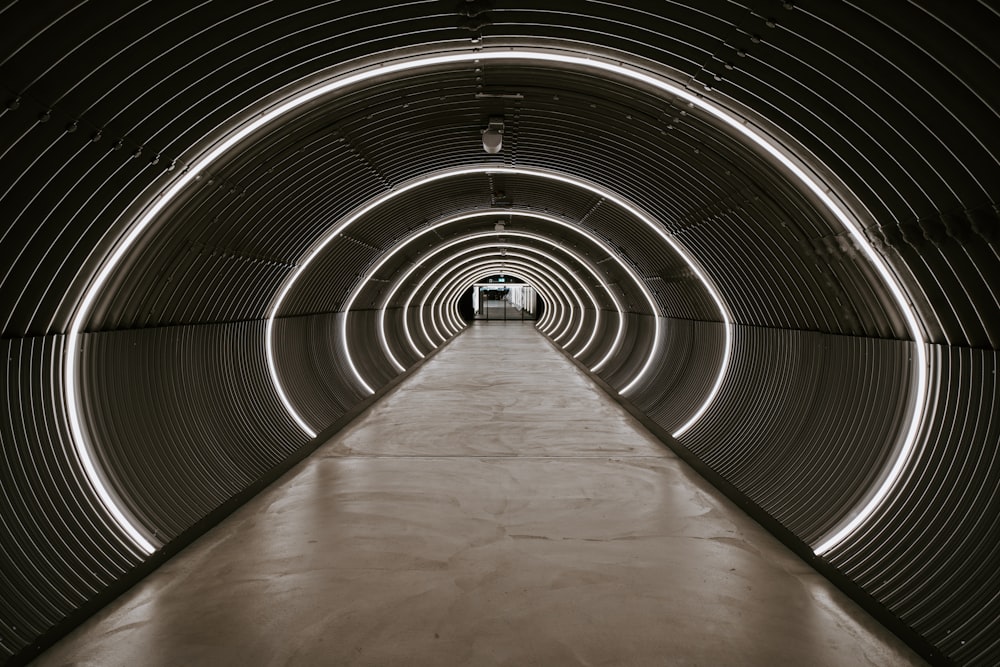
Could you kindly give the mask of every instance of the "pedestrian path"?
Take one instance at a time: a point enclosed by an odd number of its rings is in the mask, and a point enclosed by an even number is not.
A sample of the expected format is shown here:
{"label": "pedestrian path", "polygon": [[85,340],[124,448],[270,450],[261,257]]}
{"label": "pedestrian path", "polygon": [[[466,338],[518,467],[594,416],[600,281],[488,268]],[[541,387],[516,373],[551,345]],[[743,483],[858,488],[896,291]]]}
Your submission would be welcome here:
{"label": "pedestrian path", "polygon": [[474,324],[417,372],[293,470],[46,653],[38,665],[544,665],[845,665],[923,664],[894,637],[694,473],[546,341],[528,322]]}

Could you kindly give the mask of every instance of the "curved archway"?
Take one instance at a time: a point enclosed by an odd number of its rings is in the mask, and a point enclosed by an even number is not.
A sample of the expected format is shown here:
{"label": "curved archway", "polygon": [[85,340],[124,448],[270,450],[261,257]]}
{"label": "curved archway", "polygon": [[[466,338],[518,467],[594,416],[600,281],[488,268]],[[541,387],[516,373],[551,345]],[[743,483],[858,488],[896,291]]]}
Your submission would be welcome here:
{"label": "curved archway", "polygon": [[[673,331],[640,374],[616,358],[600,371],[613,387],[634,376],[627,398],[750,503],[882,604],[951,656],[991,655],[940,633],[945,625],[988,632],[992,603],[961,603],[940,593],[962,568],[940,552],[996,556],[985,511],[994,500],[981,482],[998,475],[985,445],[994,441],[993,409],[998,296],[987,278],[996,267],[996,152],[989,137],[997,115],[986,84],[998,61],[977,36],[998,18],[977,5],[975,20],[920,8],[798,7],[753,33],[730,15],[674,2],[677,17],[592,3],[572,16],[547,3],[498,11],[485,44],[455,38],[451,17],[423,15],[407,2],[349,14],[361,41],[326,50],[340,16],[331,4],[304,9],[296,18],[256,5],[234,16],[213,16],[205,6],[165,23],[142,7],[123,15],[84,3],[40,23],[17,20],[0,65],[10,84],[0,159],[16,165],[1,192],[14,220],[2,234],[13,258],[0,280],[7,303],[9,447],[13,458],[10,509],[19,540],[37,550],[11,561],[49,569],[52,581],[75,581],[71,595],[32,583],[28,601],[4,611],[21,627],[42,628],[88,599],[84,560],[96,562],[105,583],[128,571],[308,443],[309,425],[331,424],[362,400],[325,341],[347,345],[381,328],[365,304],[379,292],[360,278],[372,267],[398,274],[394,244],[427,222],[468,211],[517,209],[587,226],[603,243],[630,329],[657,344],[656,326]],[[299,263],[334,225],[395,189],[446,169],[456,178],[407,191],[384,211],[369,210],[354,237],[329,240],[343,271]],[[483,162],[478,133],[485,118],[499,109],[509,124],[508,148],[479,174],[460,172]],[[99,38],[64,30],[69,48],[46,55],[39,46],[83,13],[106,18]],[[225,28],[233,33],[174,68],[158,44],[184,45]],[[412,361],[364,357],[361,374],[379,387]],[[706,383],[715,399],[686,426],[668,403],[688,394],[704,395]],[[288,276],[314,273],[282,313],[268,308]],[[288,397],[272,393],[269,382],[279,366],[300,376]],[[969,517],[942,531],[949,550],[930,546],[930,528],[958,515]],[[52,506],[26,492],[40,479],[61,493]],[[765,410],[745,408],[750,386],[771,400]],[[50,539],[45,525],[97,526]],[[856,65],[857,52],[886,66],[877,76]],[[310,353],[327,365],[328,379],[302,367]],[[651,220],[638,242],[631,204]],[[575,195],[572,181],[596,183],[603,194]],[[970,493],[936,493],[957,479],[969,482]],[[559,224],[536,217],[544,235],[559,238]],[[673,372],[670,360],[691,358],[690,373]],[[726,377],[708,374],[733,353]],[[379,346],[398,348],[391,325]],[[29,599],[59,601],[39,611]],[[139,88],[142,72],[162,75]],[[307,415],[297,425],[288,406]]]}

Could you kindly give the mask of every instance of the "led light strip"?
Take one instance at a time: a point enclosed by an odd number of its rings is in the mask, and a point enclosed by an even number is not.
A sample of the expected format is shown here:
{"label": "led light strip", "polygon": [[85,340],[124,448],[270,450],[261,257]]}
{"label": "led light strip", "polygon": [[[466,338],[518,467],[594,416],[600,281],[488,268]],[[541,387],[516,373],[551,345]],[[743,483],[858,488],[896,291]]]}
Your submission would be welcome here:
{"label": "led light strip", "polygon": [[[383,304],[379,311],[378,324],[380,342],[385,340],[385,314],[387,307],[403,284],[419,268],[429,259],[455,246],[467,243],[471,240],[478,238],[518,236],[535,238],[557,247],[560,247],[550,239],[541,236],[520,232],[502,232],[491,231],[461,237],[437,247],[434,251],[424,256],[420,261],[409,268],[396,282],[383,300]],[[408,329],[408,325],[404,316],[405,336],[413,349],[420,357],[424,356],[423,352],[417,347]],[[403,367],[386,343],[385,350],[388,360],[401,370]],[[413,296],[417,293],[414,289],[403,308],[404,315]],[[346,336],[346,327],[341,334]],[[433,340],[427,335],[428,340],[433,344]],[[350,360],[350,354],[347,350],[348,360]]]}
{"label": "led light strip", "polygon": [[[404,335],[413,350],[422,358],[425,355],[417,345],[410,332],[408,323],[405,316],[409,309],[405,308],[401,310],[404,317],[403,324]],[[394,287],[393,291],[386,300],[387,301],[394,296],[395,291],[399,289],[403,282],[408,276],[412,272],[408,272],[408,275],[403,277]],[[421,324],[421,327],[424,332],[425,338],[429,344],[433,346],[434,342],[426,332],[425,325]],[[384,316],[379,322],[379,327],[384,327]],[[382,313],[384,314],[385,310],[385,306],[383,306]],[[492,257],[494,255],[482,255],[482,257],[488,256]],[[421,313],[421,318],[424,316]]]}
{"label": "led light strip", "polygon": [[[447,307],[447,312],[452,319],[461,319],[459,304],[463,293],[468,287],[468,281],[457,276],[452,282],[451,288],[439,292],[435,297],[441,304],[443,308]],[[508,287],[529,287],[536,295],[544,296],[531,281],[520,283],[504,283]],[[512,272],[504,267],[505,272],[518,279],[523,280],[531,277],[526,275],[522,276],[516,272]],[[481,277],[487,277],[494,274],[486,274]],[[534,314],[529,308],[528,312]],[[459,328],[465,328],[464,324]]]}
{"label": "led light strip", "polygon": [[[581,256],[547,237],[527,232],[508,231],[502,233],[503,237],[529,238],[549,245],[570,255],[594,277],[605,290],[618,311],[620,323],[624,321],[624,315],[622,307],[608,285],[603,280],[599,273]],[[576,278],[574,273],[564,264],[553,258],[553,262],[571,274],[579,282],[594,304],[597,317],[597,323],[599,324],[601,311],[594,296],[584,284]],[[473,240],[479,238],[499,236],[498,232],[485,232],[461,237],[466,240]],[[623,325],[619,327],[618,334],[613,345],[613,350],[619,344],[623,335]],[[581,351],[585,350],[590,347],[596,335],[596,324],[595,330],[591,335],[587,343]],[[568,347],[579,334],[582,322],[571,338],[563,347]],[[566,330],[553,338],[557,341],[568,333],[569,326],[567,324]],[[509,247],[531,248],[518,244],[513,244]]]}
{"label": "led light strip", "polygon": [[[464,283],[470,280],[488,276],[501,270],[513,273],[521,274],[530,279],[538,294],[551,304],[545,315],[549,317],[549,311],[563,312],[568,310],[568,304],[563,300],[565,296],[560,293],[552,282],[553,276],[544,274],[545,268],[536,264],[528,264],[518,261],[512,262],[509,266],[517,266],[517,271],[510,271],[508,266],[497,260],[481,262],[471,267],[466,267],[452,279],[452,290],[450,298],[457,298],[464,288]],[[552,322],[549,326],[561,326],[562,315],[556,315],[549,318]],[[543,319],[539,319],[536,324],[540,329],[543,323]],[[445,298],[442,291],[437,298]]]}
{"label": "led light strip", "polygon": [[[452,64],[493,61],[558,64],[590,72],[603,72],[650,87],[685,101],[719,121],[781,165],[831,212],[850,234],[892,294],[905,319],[916,348],[916,390],[911,409],[912,417],[896,456],[871,498],[856,516],[814,548],[819,555],[833,547],[866,521],[886,498],[912,455],[925,411],[928,376],[926,346],[917,317],[887,264],[869,244],[861,229],[830,194],[824,184],[800,166],[790,155],[747,121],[673,83],[624,64],[570,53],[508,46],[499,51],[480,50],[411,57],[387,62],[317,84],[256,116],[212,146],[150,204],[107,257],[79,303],[66,335],[63,377],[67,400],[67,411],[73,443],[87,477],[107,511],[141,551],[151,553],[154,547],[124,511],[96,466],[93,447],[83,430],[77,378],[79,338],[97,297],[120,262],[161,211],[209,166],[252,134],[306,104],[337,91],[399,73]],[[617,196],[608,198],[634,213],[682,256],[719,306],[726,332],[725,352],[721,370],[709,396],[690,421],[675,432],[675,438],[684,433],[704,414],[718,393],[730,360],[732,339],[730,315],[717,290],[686,250],[674,238]],[[312,437],[316,435],[299,417],[281,387],[275,367],[272,348],[273,320],[290,288],[319,252],[335,237],[335,233],[326,235],[307,255],[277,295],[268,316],[267,337],[268,368],[281,402],[295,421]],[[419,179],[376,199],[336,227],[337,232],[384,201],[425,182]],[[504,170],[486,167],[482,169],[499,173]],[[506,173],[523,173],[528,170],[510,170]]]}
{"label": "led light strip", "polygon": [[[477,251],[487,246],[479,246],[457,254],[444,260],[431,270],[418,284],[411,294],[403,308],[403,313],[408,310],[410,302],[415,294],[420,293],[420,289],[424,282],[430,275],[434,275],[441,267],[452,264],[457,261],[468,262],[477,259],[489,258],[491,259],[496,256],[496,252],[485,253],[471,258],[456,259],[467,253]],[[568,281],[557,274],[549,274],[550,279],[553,284],[566,300],[567,305],[572,302],[571,295],[576,298],[579,304],[581,311],[583,310],[583,302],[568,286]],[[572,273],[572,277],[577,280],[583,289],[586,290],[596,308],[597,304],[596,300],[578,276]],[[427,340],[433,345],[435,344],[425,329],[422,329]],[[410,336],[406,322],[404,321],[404,334],[409,338]],[[569,328],[572,324],[572,320],[568,318],[565,328]],[[559,282],[566,282],[567,284],[565,291]],[[544,255],[549,258],[554,260],[544,252],[536,251],[540,254]],[[402,285],[402,280],[396,285]],[[515,254],[508,252],[508,256]],[[421,318],[421,323],[423,327],[423,318]],[[496,260],[501,263],[504,260]],[[540,266],[538,270],[542,270]]]}
{"label": "led light strip", "polygon": [[[599,310],[599,306],[593,295],[582,281],[564,265],[556,260],[560,267],[567,271],[567,275],[569,275],[581,285],[581,288],[585,290],[590,298],[595,308],[595,311]],[[519,253],[508,251],[506,255],[499,261],[503,262],[507,258],[514,258],[525,259],[531,261],[537,261],[533,257]],[[582,301],[576,293],[571,290],[566,280],[562,280],[566,285],[567,292],[562,293],[568,298],[570,293],[576,299],[582,313],[585,310]],[[571,338],[562,347],[569,347],[578,336],[582,328],[582,316],[579,325]],[[434,294],[438,294],[437,287],[444,279],[447,276],[441,275],[427,291]],[[563,335],[572,327],[573,321],[567,314],[567,321],[565,326]],[[554,258],[540,251],[535,251],[552,261]],[[511,245],[506,247],[525,249],[523,246]],[[421,305],[420,311],[424,313],[424,307],[425,300]],[[511,265],[517,265],[513,260]],[[539,270],[540,268],[545,265],[539,265]],[[557,276],[561,274],[551,274]],[[486,255],[480,255],[481,258]],[[572,312],[571,307],[569,312]]]}
{"label": "led light strip", "polygon": [[[446,326],[452,336],[467,328],[468,322],[464,320],[460,308],[461,297],[465,291],[474,287],[466,282],[453,280],[450,288],[445,287],[434,295],[431,307],[442,321],[442,326]],[[533,295],[539,295],[538,291],[533,284],[526,282],[504,283],[511,293],[516,294],[529,290]],[[534,314],[533,308],[528,308],[522,296],[520,305],[510,298],[506,299],[514,308]],[[515,276],[501,267],[501,272],[509,274],[520,280],[524,280],[520,275]]]}
{"label": "led light strip", "polygon": [[[725,340],[723,356],[717,376],[712,388],[700,407],[673,435],[678,437],[688,430],[708,409],[720,389],[730,361],[732,346],[731,322],[728,310],[714,286],[694,259],[685,248],[652,219],[630,203],[602,187],[585,180],[537,168],[516,168],[485,165],[444,170],[413,179],[371,200],[332,228],[315,244],[295,271],[289,276],[276,297],[270,312],[269,324],[273,319],[291,288],[308,266],[326,246],[349,226],[374,209],[417,187],[446,178],[477,173],[519,175],[527,175],[560,182],[589,191],[623,208],[669,244],[681,257],[701,282],[719,309],[724,325]],[[315,432],[306,424],[291,405],[280,384],[273,360],[273,327],[267,326],[267,358],[276,389],[286,408],[305,431],[315,436]],[[642,381],[656,359],[659,343],[662,337],[660,318],[654,315],[654,345],[636,376],[619,391],[625,395]],[[358,384],[369,394],[375,392],[361,376],[352,359],[347,358],[347,364]],[[346,318],[341,329],[345,353],[349,358],[349,352],[346,347]],[[610,356],[594,367],[599,371]],[[393,364],[399,367],[397,359]]]}
{"label": "led light strip", "polygon": [[[442,290],[435,298],[439,299],[442,303],[450,304],[449,312],[455,317],[461,319],[459,304],[463,293],[468,287],[472,283],[495,274],[498,271],[494,268],[489,273],[481,272],[477,274],[465,274],[454,278],[450,289],[446,291]],[[520,269],[512,271],[507,267],[497,267],[501,270],[515,278],[526,281],[521,283],[506,283],[506,285],[525,286],[531,288],[536,296],[540,296],[548,300],[549,298],[530,275],[524,270]],[[537,328],[539,320],[534,320]],[[527,312],[534,314],[531,310]],[[468,326],[463,324],[462,328]]]}
{"label": "led light strip", "polygon": [[[532,285],[538,294],[544,298],[549,306],[543,318],[536,321],[536,327],[541,329],[544,317],[548,317],[551,323],[560,323],[562,318],[561,313],[568,310],[567,304],[561,299],[565,298],[560,295],[553,284],[547,282],[547,278],[534,272],[538,265],[530,265],[519,262],[514,262],[506,266],[493,260],[478,263],[471,267],[466,267],[463,272],[455,277],[450,298],[457,299],[464,287],[461,283],[474,280],[492,275],[501,270],[524,277],[532,281]],[[443,293],[439,293],[439,298],[444,298]],[[511,266],[515,267],[514,271],[509,270]]]}
{"label": "led light strip", "polygon": [[453,281],[452,290],[446,297],[442,291],[437,298],[446,299],[453,299],[456,303],[469,281],[473,281],[490,276],[502,270],[519,277],[525,277],[532,281],[530,285],[535,289],[537,294],[545,299],[548,305],[542,317],[535,322],[537,328],[541,329],[543,320],[560,307],[560,301],[552,293],[553,287],[546,284],[545,279],[532,271],[537,267],[525,265],[520,266],[514,271],[510,271],[508,266],[498,263],[484,263],[471,269],[467,269],[461,274],[456,276]]}
{"label": "led light strip", "polygon": [[[550,274],[546,274],[542,278],[542,273],[533,271],[530,277],[537,282],[543,296],[552,302],[552,312],[548,314],[548,320],[539,320],[539,326],[562,326],[562,312],[570,307],[565,300],[566,296],[562,289],[556,287],[556,279]],[[460,267],[468,274],[474,273],[487,265],[493,266],[497,270],[504,270],[504,264],[498,259],[492,258],[488,260],[480,260],[478,264]],[[408,331],[408,324],[404,323],[404,332]],[[526,265],[519,264],[520,268],[525,271]],[[539,271],[544,272],[543,267],[534,267]],[[425,313],[421,313],[419,317],[424,317]],[[411,338],[410,345],[415,345]]]}

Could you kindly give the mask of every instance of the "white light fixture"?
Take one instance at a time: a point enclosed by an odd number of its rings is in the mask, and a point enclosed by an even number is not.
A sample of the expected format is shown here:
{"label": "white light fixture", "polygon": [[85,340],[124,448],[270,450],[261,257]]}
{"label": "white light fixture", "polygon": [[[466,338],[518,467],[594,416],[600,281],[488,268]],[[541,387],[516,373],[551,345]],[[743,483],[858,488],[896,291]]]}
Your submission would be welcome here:
{"label": "white light fixture", "polygon": [[[526,238],[546,243],[556,249],[570,255],[586,269],[605,290],[617,309],[620,323],[624,322],[624,311],[613,292],[593,266],[577,253],[547,237],[527,232],[512,232],[509,236],[515,238]],[[530,248],[530,250],[546,256],[552,262],[564,270],[578,282],[581,288],[588,296],[594,306],[596,321],[590,337],[581,352],[591,345],[600,327],[600,316],[601,310],[594,295],[572,270],[563,263],[548,254],[536,249]],[[493,233],[485,232],[466,236],[449,244],[456,245],[461,242],[466,242],[480,238],[487,238],[492,237]],[[581,320],[571,339],[562,346],[567,348],[578,336],[582,327],[583,321]],[[391,290],[390,295],[400,288],[412,270],[405,277],[401,278]],[[618,335],[612,345],[612,350],[619,345],[623,327],[619,326]],[[568,332],[569,324],[566,324],[567,331],[563,331],[553,339],[557,341]],[[502,256],[522,256],[515,253],[507,253],[501,248]],[[529,247],[513,244],[508,247],[522,248],[528,251]],[[444,263],[456,261],[456,256],[447,259]],[[379,322],[380,328],[384,326],[384,318],[380,317]],[[411,294],[419,293],[420,289],[412,289]],[[391,356],[391,350],[386,350],[387,355]],[[583,308],[582,301],[579,307]],[[503,264],[501,264],[501,272],[503,269]]]}
{"label": "white light fixture", "polygon": [[[529,279],[536,288],[538,293],[549,305],[542,317],[536,321],[536,328],[544,331],[546,327],[550,329],[557,329],[562,326],[563,312],[569,312],[568,306],[561,301],[561,297],[551,282],[552,276],[544,273],[544,269],[538,265],[520,264],[517,271]],[[439,291],[437,298],[457,299],[466,284],[470,281],[484,279],[497,273],[499,265],[487,260],[450,277],[452,285],[452,292]]]}

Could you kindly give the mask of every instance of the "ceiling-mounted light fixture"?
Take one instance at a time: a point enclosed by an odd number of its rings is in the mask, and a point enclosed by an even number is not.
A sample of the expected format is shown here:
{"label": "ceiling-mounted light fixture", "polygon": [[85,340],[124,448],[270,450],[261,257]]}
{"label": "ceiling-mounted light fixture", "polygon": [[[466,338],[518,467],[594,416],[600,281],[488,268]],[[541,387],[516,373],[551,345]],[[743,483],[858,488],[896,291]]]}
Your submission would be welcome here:
{"label": "ceiling-mounted light fixture", "polygon": [[494,154],[499,153],[502,148],[502,138],[504,127],[504,120],[502,116],[490,116],[488,127],[482,131],[482,139],[484,151],[490,154]]}

